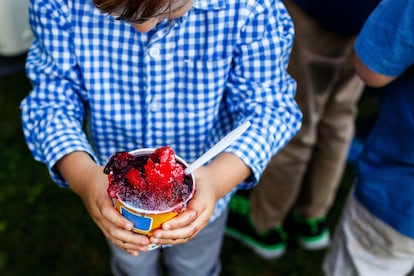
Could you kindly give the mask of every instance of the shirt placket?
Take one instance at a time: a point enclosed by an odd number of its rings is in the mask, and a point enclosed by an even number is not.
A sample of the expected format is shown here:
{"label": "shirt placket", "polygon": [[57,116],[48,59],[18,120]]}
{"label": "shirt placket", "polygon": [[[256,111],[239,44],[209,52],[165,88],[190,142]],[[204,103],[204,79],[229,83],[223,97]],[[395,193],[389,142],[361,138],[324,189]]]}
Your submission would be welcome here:
{"label": "shirt placket", "polygon": [[160,28],[153,34],[148,42],[144,56],[145,76],[145,94],[145,122],[144,143],[145,147],[153,147],[162,143],[162,131],[164,127],[165,121],[162,114],[160,114],[162,107],[162,92],[165,88],[160,86],[157,80],[157,76],[159,77],[163,73],[165,61],[162,60],[166,57],[161,55],[162,48],[165,43],[160,41],[168,34],[169,30],[168,26],[165,28]]}

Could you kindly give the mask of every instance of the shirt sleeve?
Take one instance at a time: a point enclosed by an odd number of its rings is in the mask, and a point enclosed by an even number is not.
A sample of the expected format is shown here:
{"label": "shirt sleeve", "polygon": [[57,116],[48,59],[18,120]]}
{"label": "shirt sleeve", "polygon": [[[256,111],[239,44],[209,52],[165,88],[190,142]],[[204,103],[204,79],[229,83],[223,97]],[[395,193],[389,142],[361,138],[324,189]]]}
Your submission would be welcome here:
{"label": "shirt sleeve", "polygon": [[37,161],[46,163],[52,178],[57,184],[63,187],[69,186],[54,168],[56,162],[64,156],[75,151],[85,151],[95,158],[92,149],[84,132],[84,118],[86,110],[85,97],[81,75],[77,66],[76,58],[71,48],[70,18],[62,14],[69,9],[64,4],[53,1],[35,0],[31,2],[29,13],[32,29],[35,38],[28,54],[26,65],[27,74],[32,84],[32,92],[21,102],[22,121],[24,133],[28,146]]}
{"label": "shirt sleeve", "polygon": [[279,1],[264,1],[262,7],[253,9],[241,33],[240,42],[235,52],[233,68],[229,78],[227,103],[231,113],[238,114],[236,121],[242,122],[247,120],[251,121],[251,126],[240,140],[227,149],[241,158],[251,169],[253,173],[253,177],[239,187],[242,188],[250,188],[258,182],[262,173],[274,155],[284,147],[300,128],[302,116],[294,98],[296,90],[296,82],[287,72],[287,68],[294,37],[294,31],[292,21],[284,7]]}
{"label": "shirt sleeve", "polygon": [[364,26],[355,43],[355,51],[363,62],[374,72],[393,77],[401,75],[405,71],[414,63],[414,33],[412,28],[414,19],[414,2],[407,0],[383,0],[370,16]]}

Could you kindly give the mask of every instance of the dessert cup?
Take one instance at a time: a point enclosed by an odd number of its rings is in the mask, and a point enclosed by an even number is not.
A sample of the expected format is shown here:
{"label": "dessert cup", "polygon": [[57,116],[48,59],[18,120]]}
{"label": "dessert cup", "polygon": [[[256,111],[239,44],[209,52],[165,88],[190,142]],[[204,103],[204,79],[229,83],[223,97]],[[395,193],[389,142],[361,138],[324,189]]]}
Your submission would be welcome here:
{"label": "dessert cup", "polygon": [[[192,186],[188,188],[192,191],[182,201],[167,209],[157,210],[147,210],[136,207],[122,200],[118,197],[112,198],[114,206],[122,215],[134,224],[133,231],[137,233],[149,236],[152,236],[152,231],[160,227],[165,222],[176,216],[185,209],[188,203],[194,194],[195,186],[195,179],[192,173],[189,175],[185,175],[185,177],[189,177],[191,181],[186,181]],[[128,152],[135,157],[144,156],[148,156],[155,151],[155,148],[143,148]],[[189,165],[180,157],[176,155],[176,162],[184,165],[184,169]],[[149,246],[149,250],[157,248],[157,246],[153,244]]]}

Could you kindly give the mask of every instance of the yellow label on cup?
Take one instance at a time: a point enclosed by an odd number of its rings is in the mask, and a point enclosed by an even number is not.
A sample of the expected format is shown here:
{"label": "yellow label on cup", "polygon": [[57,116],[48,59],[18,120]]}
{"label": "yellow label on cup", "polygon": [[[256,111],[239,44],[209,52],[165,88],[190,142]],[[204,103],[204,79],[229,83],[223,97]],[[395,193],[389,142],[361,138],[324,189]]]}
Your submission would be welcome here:
{"label": "yellow label on cup", "polygon": [[162,223],[174,217],[179,213],[175,212],[170,212],[154,214],[148,213],[139,212],[128,206],[120,200],[113,198],[114,207],[126,218],[131,221],[134,225],[133,231],[137,233],[146,235],[150,236],[152,235],[152,231],[161,227]]}

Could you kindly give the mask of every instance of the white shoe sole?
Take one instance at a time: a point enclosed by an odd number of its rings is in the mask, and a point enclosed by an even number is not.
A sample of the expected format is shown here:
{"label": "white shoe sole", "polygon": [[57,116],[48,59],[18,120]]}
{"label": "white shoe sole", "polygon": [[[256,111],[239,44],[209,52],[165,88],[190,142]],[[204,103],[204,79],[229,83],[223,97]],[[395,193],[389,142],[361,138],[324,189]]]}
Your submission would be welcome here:
{"label": "white shoe sole", "polygon": [[301,244],[305,249],[310,250],[318,250],[323,249],[328,247],[330,243],[330,234],[328,231],[322,238],[316,241],[308,242],[305,241],[301,239],[299,239]]}

